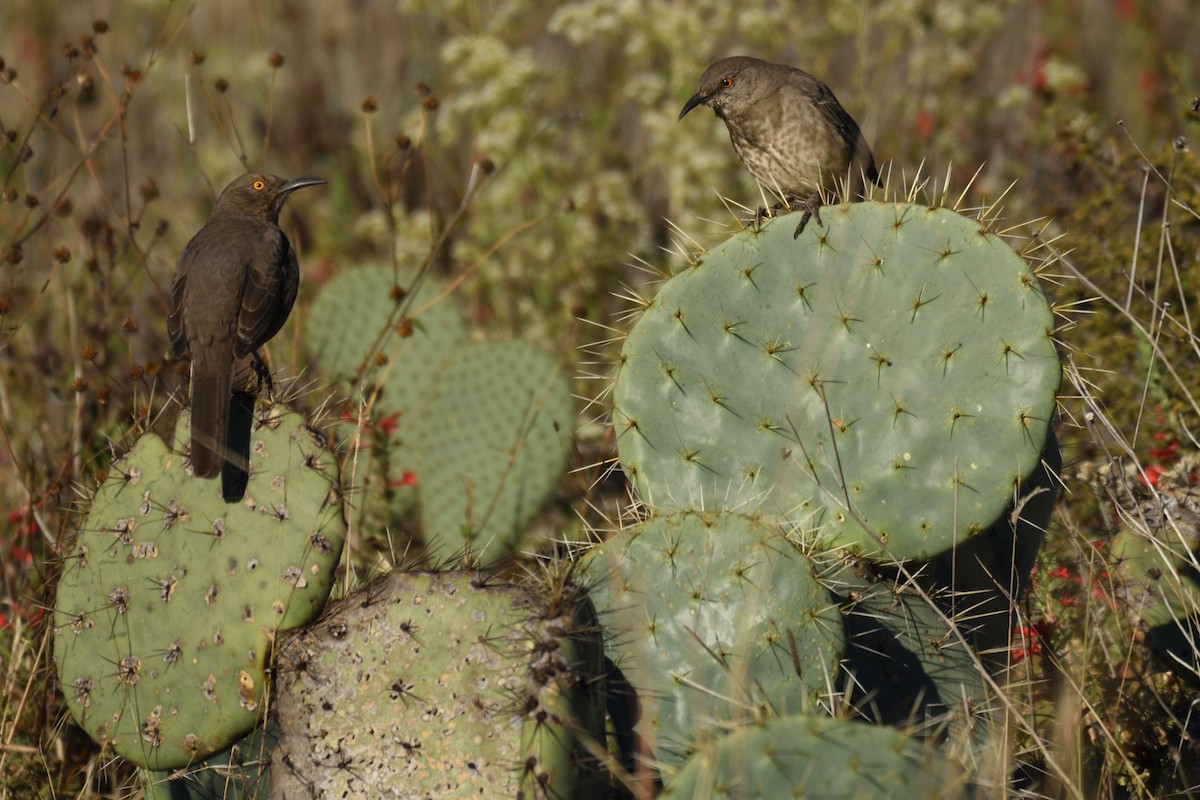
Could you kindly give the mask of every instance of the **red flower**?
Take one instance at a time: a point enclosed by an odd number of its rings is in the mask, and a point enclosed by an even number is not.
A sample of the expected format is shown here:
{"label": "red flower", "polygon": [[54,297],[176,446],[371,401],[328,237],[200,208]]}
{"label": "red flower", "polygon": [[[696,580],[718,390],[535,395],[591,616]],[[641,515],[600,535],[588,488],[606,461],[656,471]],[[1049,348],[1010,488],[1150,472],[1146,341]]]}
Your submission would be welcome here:
{"label": "red flower", "polygon": [[379,420],[377,424],[379,428],[386,435],[391,437],[399,427],[399,419],[401,415],[401,411],[397,411]]}
{"label": "red flower", "polygon": [[413,486],[417,483],[417,479],[415,475],[412,471],[405,471],[400,479],[391,482],[390,487],[395,488],[405,486]]}
{"label": "red flower", "polygon": [[1138,474],[1138,479],[1144,484],[1152,487],[1156,487],[1158,479],[1165,471],[1163,468],[1156,466],[1147,466],[1142,472]]}

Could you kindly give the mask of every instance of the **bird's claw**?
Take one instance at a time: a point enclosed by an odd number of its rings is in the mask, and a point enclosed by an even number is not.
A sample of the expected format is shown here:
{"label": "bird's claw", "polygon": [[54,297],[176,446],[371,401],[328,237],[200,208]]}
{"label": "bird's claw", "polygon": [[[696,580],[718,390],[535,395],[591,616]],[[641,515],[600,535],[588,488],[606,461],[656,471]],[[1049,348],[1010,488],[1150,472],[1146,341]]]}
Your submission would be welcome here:
{"label": "bird's claw", "polygon": [[256,351],[252,355],[252,361],[253,367],[257,380],[257,385],[255,389],[255,394],[257,394],[265,383],[267,388],[268,398],[270,401],[274,402],[274,389],[270,369],[263,361]]}
{"label": "bird's claw", "polygon": [[802,234],[810,219],[814,218],[819,226],[824,227],[820,214],[821,201],[819,197],[811,197],[803,202],[802,207],[804,212],[793,234],[793,238],[796,239]]}

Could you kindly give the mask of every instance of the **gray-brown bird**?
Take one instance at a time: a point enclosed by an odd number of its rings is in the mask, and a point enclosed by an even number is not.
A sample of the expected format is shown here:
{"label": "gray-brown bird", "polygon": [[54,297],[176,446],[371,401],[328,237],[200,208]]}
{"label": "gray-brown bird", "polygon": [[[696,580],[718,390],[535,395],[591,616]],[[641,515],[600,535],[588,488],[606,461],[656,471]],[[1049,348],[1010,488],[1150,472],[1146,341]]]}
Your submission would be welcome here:
{"label": "gray-brown bird", "polygon": [[698,92],[683,105],[679,120],[698,105],[707,105],[725,122],[737,156],[755,179],[767,190],[801,206],[805,211],[794,233],[798,237],[813,214],[821,225],[819,209],[823,201],[841,196],[841,184],[845,184],[851,199],[862,199],[866,181],[880,182],[870,149],[856,124],[824,82],[799,69],[739,55],[713,63],[701,76]]}
{"label": "gray-brown bird", "polygon": [[297,257],[277,221],[288,195],[299,188],[326,183],[316,178],[283,179],[269,174],[251,173],[233,180],[219,195],[209,219],[184,248],[177,265],[172,288],[168,333],[176,357],[191,353],[191,459],[194,475],[209,478],[219,475],[225,462],[234,360],[251,355],[279,331],[292,309],[300,280]]}

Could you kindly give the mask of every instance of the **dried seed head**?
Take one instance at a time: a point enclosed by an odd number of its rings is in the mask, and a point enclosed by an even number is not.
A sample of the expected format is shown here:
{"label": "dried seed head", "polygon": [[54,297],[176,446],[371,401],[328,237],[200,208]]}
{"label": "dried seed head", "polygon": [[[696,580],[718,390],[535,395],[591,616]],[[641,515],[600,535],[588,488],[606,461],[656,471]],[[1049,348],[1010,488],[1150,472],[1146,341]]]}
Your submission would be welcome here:
{"label": "dried seed head", "polygon": [[285,60],[284,55],[277,51],[273,51],[268,58],[268,64],[273,68],[277,69],[284,65]]}
{"label": "dried seed head", "polygon": [[100,34],[106,33],[109,29],[109,25],[107,21],[103,19],[97,19],[92,22],[92,29],[95,33]]}
{"label": "dried seed head", "polygon": [[374,113],[377,109],[377,102],[375,98],[371,96],[368,96],[362,100],[360,107],[363,113],[369,114]]}
{"label": "dried seed head", "polygon": [[411,139],[407,134],[399,133],[395,138],[395,143],[399,151],[407,151],[412,145]]}
{"label": "dried seed head", "polygon": [[225,93],[229,89],[229,84],[227,80],[223,78],[219,78],[215,81],[214,86],[217,91],[221,93]]}
{"label": "dried seed head", "polygon": [[71,259],[71,251],[65,246],[58,246],[53,252],[53,256],[56,262],[61,263],[68,263]]}
{"label": "dried seed head", "polygon": [[201,52],[196,50],[192,50],[189,55],[189,59],[193,65],[200,65],[204,63],[205,59],[205,55]]}
{"label": "dried seed head", "polygon": [[121,322],[121,326],[124,331],[128,333],[134,333],[138,331],[139,325],[135,318],[131,316],[126,316]]}

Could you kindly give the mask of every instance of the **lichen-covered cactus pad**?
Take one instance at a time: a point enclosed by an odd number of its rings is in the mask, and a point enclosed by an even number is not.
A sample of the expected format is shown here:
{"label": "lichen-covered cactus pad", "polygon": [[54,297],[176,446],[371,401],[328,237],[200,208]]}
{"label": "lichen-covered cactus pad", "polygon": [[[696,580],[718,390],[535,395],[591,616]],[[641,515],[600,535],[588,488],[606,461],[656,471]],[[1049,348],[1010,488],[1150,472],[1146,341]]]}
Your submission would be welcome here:
{"label": "lichen-covered cactus pad", "polygon": [[1061,369],[1051,337],[1053,318],[1032,267],[980,222],[941,208],[871,202],[829,208],[795,241],[793,220],[771,221],[759,232],[746,229],[704,256],[698,265],[668,280],[627,337],[615,388],[614,415],[621,464],[646,502],[658,509],[721,508],[768,513],[805,528],[823,527],[833,542],[875,553],[884,545],[895,560],[926,557],[989,527],[1013,499],[1015,485],[1036,466],[1054,410]]}
{"label": "lichen-covered cactus pad", "polygon": [[[257,412],[251,436],[249,482],[241,502],[225,503],[220,482],[191,477],[182,454],[151,433],[143,436],[113,468],[93,499],[73,551],[64,559],[55,615],[55,652],[68,707],[85,730],[124,757],[155,770],[174,769],[223,749],[253,728],[263,712],[266,663],[277,631],[308,623],[320,610],[330,592],[344,537],[336,461],[300,416],[275,407]],[[186,414],[174,433],[178,446],[189,440]]]}
{"label": "lichen-covered cactus pad", "polygon": [[477,572],[396,572],[331,606],[318,623],[287,637],[280,647],[276,710],[282,733],[272,764],[272,796],[306,798],[515,798],[577,800],[608,795],[590,754],[603,749],[604,729],[599,631],[585,593],[563,580],[514,585]]}

